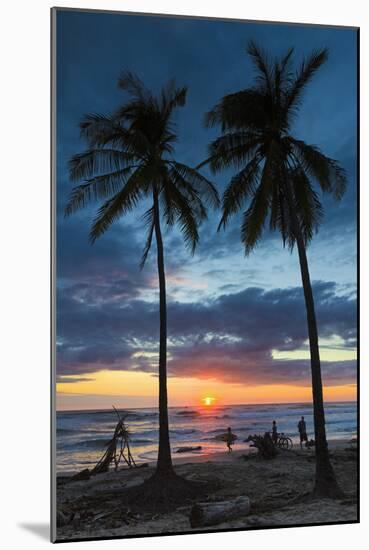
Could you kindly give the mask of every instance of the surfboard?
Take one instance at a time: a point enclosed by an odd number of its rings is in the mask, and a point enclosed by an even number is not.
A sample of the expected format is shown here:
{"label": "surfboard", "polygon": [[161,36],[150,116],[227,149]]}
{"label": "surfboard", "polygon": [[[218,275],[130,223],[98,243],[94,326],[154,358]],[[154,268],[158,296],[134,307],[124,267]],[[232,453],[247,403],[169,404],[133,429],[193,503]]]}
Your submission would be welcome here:
{"label": "surfboard", "polygon": [[[225,442],[228,441],[229,437],[228,433],[223,433],[225,434],[220,434],[215,437],[216,440],[223,441]],[[230,438],[232,442],[238,439],[238,436],[234,434],[231,434]]]}

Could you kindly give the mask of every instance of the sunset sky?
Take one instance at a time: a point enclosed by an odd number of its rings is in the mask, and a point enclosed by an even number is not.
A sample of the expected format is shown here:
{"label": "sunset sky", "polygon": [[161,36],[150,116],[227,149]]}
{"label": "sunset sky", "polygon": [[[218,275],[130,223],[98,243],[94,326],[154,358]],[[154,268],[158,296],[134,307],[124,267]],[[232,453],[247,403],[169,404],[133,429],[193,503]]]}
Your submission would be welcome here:
{"label": "sunset sky", "polygon": [[[66,165],[71,156],[85,149],[77,124],[85,113],[110,114],[126,99],[117,88],[117,79],[123,69],[135,71],[148,87],[156,91],[172,77],[189,88],[186,107],[178,110],[177,121],[179,138],[175,154],[178,161],[194,166],[206,158],[207,144],[217,133],[202,126],[203,115],[224,95],[251,85],[254,73],[244,48],[252,38],[275,56],[294,45],[296,61],[318,47],[329,47],[330,57],[310,85],[292,132],[341,162],[348,174],[348,191],[340,204],[324,197],[325,220],[308,253],[319,327],[326,400],[355,400],[356,391],[356,30],[346,29],[87,13],[62,10],[57,14],[57,343],[58,409],[81,409],[152,406],[157,404],[158,380],[158,287],[155,244],[143,271],[138,270],[144,242],[143,205],[132,215],[120,220],[92,246],[87,237],[97,204],[66,220],[62,214],[72,186]],[[297,254],[284,250],[279,235],[267,232],[254,253],[245,259],[240,241],[240,216],[233,218],[225,232],[216,233],[220,212],[210,212],[200,231],[200,245],[192,258],[176,230],[164,233],[168,299],[168,365],[170,405],[199,405],[205,397],[213,397],[216,404],[310,401],[311,395],[306,319]],[[232,173],[211,176],[221,193]]]}

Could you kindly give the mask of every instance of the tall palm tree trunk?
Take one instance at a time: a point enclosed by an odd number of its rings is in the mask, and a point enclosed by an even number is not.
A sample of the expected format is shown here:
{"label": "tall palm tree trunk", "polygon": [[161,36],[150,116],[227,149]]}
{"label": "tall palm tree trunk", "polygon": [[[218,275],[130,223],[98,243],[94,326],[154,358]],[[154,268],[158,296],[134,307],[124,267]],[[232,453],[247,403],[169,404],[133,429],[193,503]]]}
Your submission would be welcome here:
{"label": "tall palm tree trunk", "polygon": [[314,300],[310,278],[306,249],[302,236],[298,219],[295,211],[293,197],[293,191],[289,183],[287,182],[285,189],[290,212],[293,230],[296,239],[305,301],[308,331],[310,351],[314,422],[316,466],[314,494],[317,496],[323,496],[335,498],[342,496],[342,492],[338,485],[329,457],[328,446],[326,436],[323,391],[317,324],[315,311]]}
{"label": "tall palm tree trunk", "polygon": [[169,432],[168,409],[167,382],[167,318],[166,295],[166,288],[163,244],[160,225],[160,217],[158,195],[157,190],[154,190],[153,196],[154,202],[154,218],[155,232],[157,247],[157,261],[159,281],[160,307],[160,335],[159,358],[159,445],[157,467],[157,472],[167,474],[173,473],[170,444]]}

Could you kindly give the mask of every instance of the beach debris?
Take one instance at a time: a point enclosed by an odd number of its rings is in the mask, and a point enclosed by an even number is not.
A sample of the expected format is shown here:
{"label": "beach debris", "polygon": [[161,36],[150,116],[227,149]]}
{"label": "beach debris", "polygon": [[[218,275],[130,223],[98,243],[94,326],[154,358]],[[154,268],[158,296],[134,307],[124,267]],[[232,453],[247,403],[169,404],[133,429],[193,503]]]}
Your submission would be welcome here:
{"label": "beach debris", "polygon": [[57,484],[57,487],[63,486],[71,480],[71,476],[60,476],[58,475],[56,480]]}
{"label": "beach debris", "polygon": [[130,433],[124,422],[124,417],[120,416],[116,408],[112,406],[118,417],[118,422],[115,428],[113,438],[107,443],[107,448],[98,462],[91,470],[87,468],[68,478],[61,480],[59,484],[61,485],[67,482],[76,481],[89,480],[90,477],[101,473],[105,473],[109,471],[110,464],[114,463],[115,471],[117,471],[120,461],[123,459],[129,468],[135,468],[148,466],[147,463],[139,465],[136,464],[130,449],[129,441]]}
{"label": "beach debris", "polygon": [[116,408],[112,406],[118,417],[118,422],[115,428],[113,437],[108,444],[107,448],[100,460],[91,471],[91,475],[95,475],[100,473],[104,473],[108,471],[111,463],[114,463],[115,469],[116,471],[122,458],[129,468],[136,467],[136,465],[130,449],[129,440],[130,434],[124,422],[124,417],[121,417]]}
{"label": "beach debris", "polygon": [[120,506],[112,509],[98,512],[90,510],[75,511],[64,509],[57,511],[57,524],[58,528],[69,526],[71,526],[75,529],[80,529],[82,525],[86,526],[99,524],[105,528],[114,528],[133,523],[137,523],[141,515],[132,512],[129,508]]}
{"label": "beach debris", "polygon": [[261,457],[265,459],[272,459],[277,456],[278,452],[274,444],[269,432],[265,432],[264,436],[255,434],[256,435],[250,435],[244,442],[252,442],[251,447],[256,447]]}
{"label": "beach debris", "polygon": [[186,446],[182,447],[179,447],[176,451],[176,453],[181,453],[197,451],[202,450],[202,446]]}
{"label": "beach debris", "polygon": [[69,513],[59,509],[57,512],[57,526],[59,527],[63,527],[67,525],[71,522],[73,515],[74,514]]}
{"label": "beach debris", "polygon": [[249,514],[250,510],[250,499],[246,496],[240,496],[237,498],[229,501],[207,502],[195,504],[190,511],[190,523],[192,528],[215,525],[221,523],[229,521],[229,520],[243,517]]}
{"label": "beach debris", "polygon": [[247,454],[243,454],[238,457],[240,461],[241,460],[247,461],[252,460],[253,460],[257,454],[258,453],[251,453],[251,452]]}
{"label": "beach debris", "polygon": [[86,480],[90,479],[91,475],[91,471],[87,468],[77,473],[71,477],[70,476],[69,481],[79,481]]}
{"label": "beach debris", "polygon": [[128,508],[123,507],[119,506],[111,510],[98,513],[93,516],[92,520],[94,523],[103,521],[108,520],[106,521],[115,523],[114,527],[118,527],[123,524],[128,524],[133,522],[137,522],[140,516],[134,513]]}
{"label": "beach debris", "polygon": [[77,511],[74,515],[72,523],[73,524],[73,528],[78,529],[80,527],[81,521],[81,514],[78,512]]}

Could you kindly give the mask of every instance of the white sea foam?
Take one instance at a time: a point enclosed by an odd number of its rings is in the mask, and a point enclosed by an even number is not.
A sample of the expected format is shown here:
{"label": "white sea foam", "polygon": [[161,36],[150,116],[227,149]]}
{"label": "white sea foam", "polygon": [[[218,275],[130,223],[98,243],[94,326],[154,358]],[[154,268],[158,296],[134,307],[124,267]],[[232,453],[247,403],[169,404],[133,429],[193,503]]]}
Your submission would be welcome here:
{"label": "white sea foam", "polygon": [[[304,414],[309,437],[313,437],[313,413],[311,404],[293,404],[251,405],[238,405],[223,407],[192,407],[187,409],[183,407],[169,409],[171,444],[173,453],[178,448],[184,446],[202,446],[202,452],[211,453],[224,449],[224,443],[215,440],[215,436],[231,426],[233,432],[239,436],[235,445],[236,449],[247,448],[248,444],[244,442],[248,435],[271,430],[272,421],[276,420],[279,431],[288,435],[297,443],[298,438],[297,425],[299,418]],[[57,471],[78,470],[91,466],[99,459],[107,442],[112,435],[116,420],[115,411],[84,411],[80,412],[57,412]],[[158,428],[158,411],[154,409],[131,409],[125,411],[126,424],[131,433],[131,446],[134,457],[140,462],[155,459],[157,454]],[[356,436],[357,426],[357,405],[352,402],[326,403],[325,409],[327,434],[329,439],[348,438]]]}

